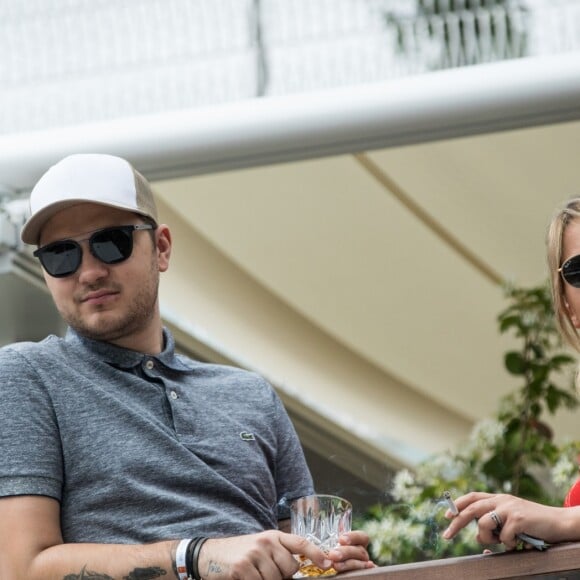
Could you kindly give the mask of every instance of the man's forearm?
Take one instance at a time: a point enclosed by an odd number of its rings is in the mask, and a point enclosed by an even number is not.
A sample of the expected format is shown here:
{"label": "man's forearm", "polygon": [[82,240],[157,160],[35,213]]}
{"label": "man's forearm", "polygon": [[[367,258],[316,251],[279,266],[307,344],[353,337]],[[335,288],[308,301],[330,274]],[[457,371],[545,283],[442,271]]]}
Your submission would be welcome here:
{"label": "man's forearm", "polygon": [[[159,578],[166,580],[176,580],[175,553],[179,540],[143,545],[93,544],[62,544],[45,549],[33,559],[24,578],[34,580],[153,580]],[[20,574],[14,578],[20,580]]]}

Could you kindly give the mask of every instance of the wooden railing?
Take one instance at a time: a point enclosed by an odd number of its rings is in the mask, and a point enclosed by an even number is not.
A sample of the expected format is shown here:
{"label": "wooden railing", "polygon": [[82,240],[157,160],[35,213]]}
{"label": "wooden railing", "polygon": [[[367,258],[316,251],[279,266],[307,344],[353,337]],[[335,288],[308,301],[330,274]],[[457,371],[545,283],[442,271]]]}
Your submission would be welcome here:
{"label": "wooden railing", "polygon": [[547,550],[542,552],[535,550],[528,551],[499,553],[452,558],[377,568],[360,572],[344,574],[340,578],[368,580],[505,580],[520,580],[530,578],[537,580],[580,580],[580,543],[570,543],[551,547]]}

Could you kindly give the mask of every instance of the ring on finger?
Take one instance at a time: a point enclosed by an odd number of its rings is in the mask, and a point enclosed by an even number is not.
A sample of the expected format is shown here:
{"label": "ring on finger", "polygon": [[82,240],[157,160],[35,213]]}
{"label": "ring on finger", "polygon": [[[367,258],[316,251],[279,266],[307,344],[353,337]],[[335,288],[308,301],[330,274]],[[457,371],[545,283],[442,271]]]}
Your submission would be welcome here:
{"label": "ring on finger", "polygon": [[489,514],[491,518],[496,525],[495,529],[493,531],[494,534],[498,535],[501,531],[503,526],[503,522],[501,518],[498,513],[494,510],[493,510],[489,512]]}

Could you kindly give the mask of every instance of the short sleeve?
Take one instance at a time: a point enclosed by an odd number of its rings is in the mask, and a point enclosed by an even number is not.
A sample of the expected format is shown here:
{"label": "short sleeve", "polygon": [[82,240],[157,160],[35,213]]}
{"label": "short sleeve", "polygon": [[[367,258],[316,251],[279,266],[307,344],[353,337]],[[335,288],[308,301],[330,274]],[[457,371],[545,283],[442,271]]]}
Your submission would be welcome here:
{"label": "short sleeve", "polygon": [[60,500],[63,480],[63,460],[58,426],[50,396],[44,386],[41,378],[23,354],[10,347],[3,347],[0,351],[0,496],[25,495],[45,495]]}

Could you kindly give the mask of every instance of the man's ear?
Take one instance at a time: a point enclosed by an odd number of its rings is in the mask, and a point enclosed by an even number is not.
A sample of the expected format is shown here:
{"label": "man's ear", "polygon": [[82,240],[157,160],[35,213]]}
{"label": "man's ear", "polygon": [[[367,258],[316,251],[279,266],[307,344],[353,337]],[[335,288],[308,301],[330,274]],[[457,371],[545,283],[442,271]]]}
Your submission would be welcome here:
{"label": "man's ear", "polygon": [[162,224],[158,226],[156,233],[156,240],[158,260],[159,270],[160,272],[164,272],[168,269],[171,252],[172,242],[170,230],[166,225]]}

